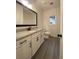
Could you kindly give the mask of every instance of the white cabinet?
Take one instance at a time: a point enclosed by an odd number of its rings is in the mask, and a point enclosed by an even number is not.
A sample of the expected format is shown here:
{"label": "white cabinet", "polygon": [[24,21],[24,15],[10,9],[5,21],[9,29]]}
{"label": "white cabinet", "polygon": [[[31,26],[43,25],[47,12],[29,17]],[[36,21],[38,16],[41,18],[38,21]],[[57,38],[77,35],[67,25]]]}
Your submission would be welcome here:
{"label": "white cabinet", "polygon": [[27,55],[26,59],[31,59],[31,39],[30,41],[31,37],[27,42],[27,48],[26,46],[27,52],[26,50]]}
{"label": "white cabinet", "polygon": [[27,46],[26,42],[25,42],[21,44],[21,49],[22,55],[22,59],[26,59],[27,57],[27,50],[28,44]]}
{"label": "white cabinet", "polygon": [[31,59],[31,47],[30,42],[31,44],[30,38],[25,38],[21,40],[20,39],[19,44],[16,44],[20,46],[18,48],[17,46],[16,53],[16,59]]}
{"label": "white cabinet", "polygon": [[41,45],[44,41],[44,33],[45,32],[41,31]]}
{"label": "white cabinet", "polygon": [[21,5],[18,3],[16,3],[16,24],[22,24],[23,22],[23,9],[22,5]]}
{"label": "white cabinet", "polygon": [[37,51],[43,42],[44,42],[43,33],[42,31],[38,31],[34,33],[16,42],[18,43],[15,45],[17,45],[16,52],[16,59],[31,59],[32,55],[33,57]]}
{"label": "white cabinet", "polygon": [[32,37],[32,56],[35,54],[43,42],[44,40],[42,37],[42,32],[40,31],[38,32],[33,34]]}
{"label": "white cabinet", "polygon": [[41,44],[41,33],[39,31],[38,34],[37,39],[38,39],[37,44],[37,48],[38,50]]}
{"label": "white cabinet", "polygon": [[38,40],[36,35],[34,36],[32,36],[32,56],[36,53],[37,49],[37,40]]}
{"label": "white cabinet", "polygon": [[20,47],[19,42],[17,42],[16,45],[17,45],[16,48],[16,59],[22,59],[22,55],[21,46]]}

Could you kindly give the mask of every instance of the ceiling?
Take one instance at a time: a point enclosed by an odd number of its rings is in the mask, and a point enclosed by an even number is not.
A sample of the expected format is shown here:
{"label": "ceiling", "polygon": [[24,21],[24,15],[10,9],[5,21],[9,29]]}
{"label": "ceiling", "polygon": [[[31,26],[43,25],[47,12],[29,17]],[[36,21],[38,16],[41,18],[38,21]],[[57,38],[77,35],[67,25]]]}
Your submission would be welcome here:
{"label": "ceiling", "polygon": [[27,1],[32,4],[35,5],[40,8],[44,10],[50,8],[55,7],[53,8],[59,7],[60,3],[60,0],[25,0],[23,1]]}
{"label": "ceiling", "polygon": [[42,9],[46,9],[54,7],[59,7],[60,3],[60,0],[28,0],[29,2],[38,6]]}

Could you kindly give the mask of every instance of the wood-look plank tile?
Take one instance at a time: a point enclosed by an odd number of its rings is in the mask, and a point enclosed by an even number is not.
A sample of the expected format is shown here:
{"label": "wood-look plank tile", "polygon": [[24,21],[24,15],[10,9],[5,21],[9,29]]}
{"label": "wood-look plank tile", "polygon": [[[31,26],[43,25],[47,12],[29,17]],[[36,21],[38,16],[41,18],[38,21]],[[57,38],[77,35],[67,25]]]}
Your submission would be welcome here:
{"label": "wood-look plank tile", "polygon": [[48,38],[50,39],[46,39],[45,41],[39,49],[35,55],[34,55],[32,59],[59,59],[59,52],[60,46],[60,42],[59,38]]}

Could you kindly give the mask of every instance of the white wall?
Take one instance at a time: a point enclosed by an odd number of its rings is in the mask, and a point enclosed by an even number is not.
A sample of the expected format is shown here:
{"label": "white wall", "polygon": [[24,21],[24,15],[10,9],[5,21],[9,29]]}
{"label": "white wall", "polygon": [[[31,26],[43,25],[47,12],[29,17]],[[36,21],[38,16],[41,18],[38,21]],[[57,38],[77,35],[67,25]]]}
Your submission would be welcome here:
{"label": "white wall", "polygon": [[[52,36],[57,36],[58,33],[60,33],[60,8],[58,7],[56,8],[51,8],[43,11],[43,28],[44,28],[49,31],[50,31]],[[49,20],[50,15],[51,16],[56,16],[56,25],[50,25]]]}
{"label": "white wall", "polygon": [[42,28],[43,27],[43,23],[42,12],[43,12],[38,6],[34,5],[32,5],[32,9],[37,12],[38,16],[38,21],[37,19],[38,23],[39,24],[37,24],[39,28]]}

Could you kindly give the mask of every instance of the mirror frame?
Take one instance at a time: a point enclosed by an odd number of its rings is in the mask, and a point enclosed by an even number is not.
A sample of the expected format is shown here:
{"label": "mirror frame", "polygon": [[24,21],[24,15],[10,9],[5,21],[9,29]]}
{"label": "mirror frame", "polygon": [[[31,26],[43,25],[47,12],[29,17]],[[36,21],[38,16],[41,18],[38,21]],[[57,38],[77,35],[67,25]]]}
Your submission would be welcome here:
{"label": "mirror frame", "polygon": [[36,14],[36,24],[32,24],[28,25],[29,24],[22,24],[24,25],[20,24],[16,24],[16,27],[20,27],[29,26],[37,26],[38,20],[37,22],[38,18],[37,13],[31,9],[25,6],[21,3],[17,1],[15,2],[18,3],[24,7],[29,9],[27,10],[29,10]]}

